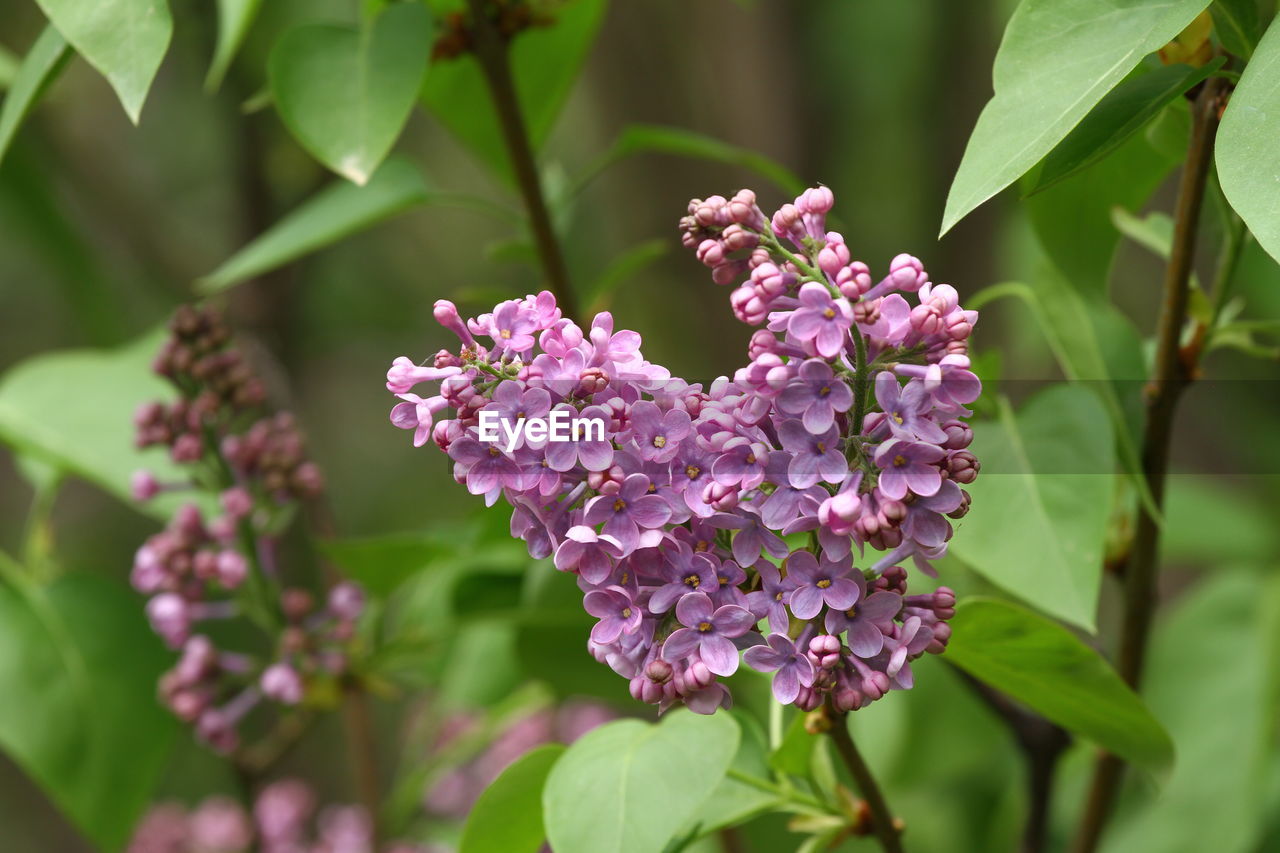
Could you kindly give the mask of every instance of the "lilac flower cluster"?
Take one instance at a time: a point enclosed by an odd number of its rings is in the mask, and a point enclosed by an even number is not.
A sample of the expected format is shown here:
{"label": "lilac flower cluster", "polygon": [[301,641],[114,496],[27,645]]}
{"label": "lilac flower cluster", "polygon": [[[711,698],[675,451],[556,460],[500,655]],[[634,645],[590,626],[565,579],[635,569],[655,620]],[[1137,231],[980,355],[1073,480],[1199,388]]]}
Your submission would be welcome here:
{"label": "lilac flower cluster", "polygon": [[[150,537],[136,553],[131,574],[132,586],[150,598],[146,610],[153,628],[171,648],[182,650],[176,664],[160,680],[160,697],[178,717],[193,724],[199,737],[219,752],[237,748],[239,722],[265,699],[290,706],[303,702],[310,679],[339,677],[347,668],[347,650],[364,602],[359,587],[342,582],[329,589],[321,606],[306,588],[285,585],[277,564],[277,538],[299,500],[317,495],[324,486],[317,466],[306,458],[303,440],[289,414],[263,414],[264,389],[238,351],[230,347],[230,335],[222,319],[213,310],[183,307],[176,314],[154,368],[181,392],[176,402],[144,404],[135,417],[138,447],[165,445],[172,459],[189,467],[190,480],[163,484],[146,470],[134,475],[134,496],[142,502],[164,492],[191,491],[217,494],[218,515],[208,520],[195,502],[180,505],[166,529]],[[272,648],[262,657],[218,649],[207,635],[193,632],[198,623],[247,617],[267,634]]]}
{"label": "lilac flower cluster", "polygon": [[379,849],[384,853],[441,853],[445,849],[398,841],[376,848],[371,819],[362,807],[349,805],[329,805],[317,811],[316,796],[308,785],[297,779],[283,779],[264,787],[254,802],[251,814],[235,800],[222,796],[210,796],[190,811],[178,803],[165,803],[153,807],[138,825],[127,849],[128,853],[323,853],[373,853]]}
{"label": "lilac flower cluster", "polygon": [[[752,669],[772,673],[775,698],[809,710],[828,700],[839,711],[852,710],[912,683],[910,660],[945,648],[955,599],[945,586],[925,595],[907,595],[907,562],[932,575],[930,562],[945,553],[953,519],[964,515],[979,462],[969,451],[968,405],[981,393],[966,347],[978,313],[961,309],[954,287],[932,283],[917,258],[900,254],[878,283],[824,220],[834,201],[829,189],[815,187],[766,218],[750,191],[692,202],[681,224],[683,239],[722,285],[743,279],[729,298],[735,315],[758,328],[750,340],[748,366],[705,385],[687,383],[643,358],[637,333],[617,330],[609,313],[597,314],[586,331],[561,313],[549,292],[501,303],[492,312],[464,322],[452,302],[437,301],[434,317],[461,340],[460,351],[440,350],[428,366],[398,357],[387,374],[387,388],[401,400],[391,411],[392,424],[413,432],[415,446],[431,440],[453,460],[455,479],[491,505],[503,497],[513,508],[511,530],[537,558],[552,556],[557,569],[576,574],[586,609],[595,619],[589,652],[628,679],[633,697],[665,708],[678,702],[705,714],[731,702],[721,679],[735,673],[741,656]],[[511,443],[486,441],[480,424],[495,415],[508,424],[557,414],[604,422],[604,436],[558,443],[514,428]],[[438,393],[421,398],[414,387],[438,382]],[[866,569],[854,568],[870,546]]]}

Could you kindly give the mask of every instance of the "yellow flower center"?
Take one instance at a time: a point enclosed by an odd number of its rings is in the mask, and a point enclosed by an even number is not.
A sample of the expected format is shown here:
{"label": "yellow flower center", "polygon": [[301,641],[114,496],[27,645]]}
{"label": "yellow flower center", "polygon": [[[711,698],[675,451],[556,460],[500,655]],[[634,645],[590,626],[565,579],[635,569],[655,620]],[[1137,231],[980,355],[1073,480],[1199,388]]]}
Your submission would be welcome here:
{"label": "yellow flower center", "polygon": [[699,622],[698,629],[699,631],[705,633],[711,631],[712,627],[713,627],[711,623],[706,621]]}
{"label": "yellow flower center", "polygon": [[690,574],[683,579],[683,583],[687,586],[693,589],[698,589],[700,582],[700,578],[695,574]]}
{"label": "yellow flower center", "polygon": [[620,512],[626,508],[626,502],[620,498],[615,500],[613,506],[615,512]]}
{"label": "yellow flower center", "polygon": [[817,588],[822,589],[828,589],[832,584],[832,580],[824,578],[816,582]]}
{"label": "yellow flower center", "polygon": [[667,440],[665,436],[661,435],[658,435],[653,438],[652,443],[654,447],[659,448],[663,448],[665,445]]}

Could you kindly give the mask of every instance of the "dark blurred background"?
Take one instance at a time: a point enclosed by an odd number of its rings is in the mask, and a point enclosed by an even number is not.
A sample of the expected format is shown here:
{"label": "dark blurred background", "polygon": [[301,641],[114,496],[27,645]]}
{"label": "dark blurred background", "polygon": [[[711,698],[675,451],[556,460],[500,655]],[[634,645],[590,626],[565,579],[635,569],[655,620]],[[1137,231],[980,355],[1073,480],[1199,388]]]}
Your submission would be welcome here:
{"label": "dark blurred background", "polygon": [[[806,181],[834,188],[841,229],[856,254],[879,273],[902,250],[921,256],[936,281],[953,282],[965,297],[987,285],[1032,275],[1032,239],[1021,208],[1010,192],[983,206],[940,242],[936,238],[947,188],[990,87],[990,65],[1013,0],[914,0],[910,2],[617,0],[542,157],[551,195],[634,121],[688,128],[770,156]],[[52,349],[120,344],[151,328],[192,293],[192,283],[332,178],[287,136],[271,108],[243,116],[240,105],[262,89],[265,51],[281,29],[299,20],[353,20],[355,4],[330,0],[270,1],[221,94],[206,97],[201,86],[214,38],[213,4],[174,0],[175,40],[137,128],[131,127],[106,83],[77,59],[32,116],[0,172],[0,369]],[[510,244],[509,225],[475,212],[429,206],[415,210],[230,292],[228,308],[282,406],[295,408],[326,475],[341,535],[405,531],[470,514],[476,507],[459,497],[438,454],[411,451],[407,436],[388,425],[383,373],[395,355],[421,359],[450,341],[431,319],[432,302],[447,295],[472,315],[501,295],[537,291],[540,276]],[[754,186],[766,210],[785,199],[782,189],[755,175],[725,165],[645,154],[601,174],[574,206],[564,232],[574,284],[585,289],[618,253],[646,240],[666,239],[669,251],[618,289],[611,306],[619,325],[642,333],[647,357],[691,378],[711,378],[742,364],[749,332],[727,309],[727,295],[679,244],[675,225],[689,198]],[[1212,494],[1270,495],[1271,480],[1237,474],[1280,471],[1280,454],[1262,416],[1276,411],[1276,367],[1222,352],[1207,362],[1214,378],[1273,380],[1207,387],[1188,397],[1179,431],[1179,470],[1217,472]],[[124,577],[134,550],[154,523],[93,489],[74,483],[59,496],[54,525],[62,561]],[[1026,309],[1003,301],[986,309],[975,339],[978,353],[1007,386],[1060,375]],[[16,768],[0,757],[0,850],[79,850],[74,834]],[[421,109],[398,145],[440,187],[518,203]],[[1143,331],[1152,327],[1161,269],[1157,259],[1133,245],[1122,246],[1111,281],[1118,302]],[[31,492],[0,448],[0,545],[20,540]],[[0,0],[0,44],[21,55],[44,24],[34,3]],[[1255,316],[1280,316],[1280,275],[1255,259],[1241,286]],[[178,793],[197,788],[208,763],[194,752],[169,785]],[[1167,206],[1172,188],[1165,186],[1152,203]]]}

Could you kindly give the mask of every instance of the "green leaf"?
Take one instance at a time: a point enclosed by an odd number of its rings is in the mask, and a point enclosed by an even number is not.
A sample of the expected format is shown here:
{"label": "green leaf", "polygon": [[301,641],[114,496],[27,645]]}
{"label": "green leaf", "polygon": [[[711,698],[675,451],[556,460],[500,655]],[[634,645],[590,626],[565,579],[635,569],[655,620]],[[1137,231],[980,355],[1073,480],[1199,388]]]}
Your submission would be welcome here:
{"label": "green leaf", "polygon": [[[702,836],[728,826],[735,826],[766,810],[779,801],[777,796],[727,775],[701,805],[689,828]],[[735,710],[729,712],[738,723],[741,731],[740,745],[730,767],[735,771],[757,779],[770,779],[765,736],[758,722],[746,712]]]}
{"label": "green leaf", "polygon": [[412,109],[426,69],[433,24],[426,6],[418,2],[392,4],[362,29],[332,25],[304,25],[282,35],[270,54],[268,72],[275,105],[287,127],[301,145],[327,167],[361,186],[367,183],[398,137]]}
{"label": "green leaf", "polygon": [[[1143,687],[1147,702],[1167,727],[1177,746],[1178,763],[1162,788],[1143,797],[1136,808],[1119,814],[1105,849],[1109,851],[1156,850],[1256,850],[1259,823],[1267,817],[1264,801],[1268,765],[1274,763],[1277,703],[1272,690],[1279,667],[1280,587],[1273,572],[1234,571],[1217,572],[1195,587],[1156,625]],[[1187,673],[1195,673],[1195,690],[1187,690]]]}
{"label": "green leaf", "polygon": [[[0,440],[48,464],[88,480],[133,506],[129,479],[135,471],[144,468],[153,472],[163,483],[187,479],[162,449],[135,450],[133,440],[133,414],[139,405],[155,400],[167,400],[173,396],[173,388],[149,370],[164,334],[157,330],[117,350],[72,350],[36,356],[13,367],[0,381]],[[155,517],[167,518],[179,503],[192,501],[191,495],[167,493],[139,507]]]}
{"label": "green leaf", "polygon": [[530,751],[507,767],[483,792],[469,813],[459,847],[460,853],[536,853],[545,839],[542,812],[542,796],[545,783],[553,765],[565,751],[565,747],[558,744],[546,744]]}
{"label": "green leaf", "polygon": [[[587,55],[605,14],[606,0],[570,0],[552,5],[554,24],[522,31],[511,41],[509,55],[511,74],[528,135],[535,152],[545,142]],[[503,134],[481,69],[474,56],[467,54],[457,58],[433,62],[421,91],[423,101],[436,117],[486,166],[508,182],[513,177],[503,141]]]}
{"label": "green leaf", "polygon": [[1217,135],[1215,157],[1221,187],[1231,205],[1246,223],[1260,245],[1274,258],[1280,260],[1280,178],[1280,149],[1274,142],[1280,134],[1280,26],[1271,26],[1264,35],[1230,99]]}
{"label": "green leaf", "polygon": [[973,676],[998,689],[1052,721],[1134,763],[1155,770],[1164,770],[1173,759],[1173,745],[1167,733],[1138,697],[1101,656],[1066,629],[1022,607],[996,599],[969,598],[958,605],[945,658]]}
{"label": "green leaf", "polygon": [[1111,153],[1164,109],[1166,105],[1220,68],[1225,60],[1221,57],[1201,67],[1178,64],[1164,66],[1149,72],[1130,77],[1106,95],[1098,104],[1029,174],[1023,189],[1024,196],[1034,194],[1099,161]]}
{"label": "green leaf", "polygon": [[1142,207],[1185,153],[1186,137],[1175,147],[1180,152],[1172,157],[1161,154],[1144,135],[1134,135],[1106,158],[1026,200],[1025,207],[1039,243],[1055,267],[1062,272],[1071,286],[1087,297],[1101,297],[1107,295],[1109,272],[1120,238],[1113,225],[1112,214],[1116,207],[1132,211]]}
{"label": "green leaf", "polygon": [[20,125],[51,83],[65,66],[71,52],[66,42],[53,26],[48,26],[37,39],[16,70],[0,111],[0,161],[1,163]]}
{"label": "green leaf", "polygon": [[17,74],[20,63],[19,59],[8,49],[0,44],[0,91],[5,91],[11,86]]}
{"label": "green leaf", "polygon": [[1210,7],[1214,28],[1224,48],[1228,51],[1248,61],[1257,45],[1262,29],[1258,11],[1258,0],[1217,0]]}
{"label": "green leaf", "polygon": [[967,489],[972,497],[972,510],[960,521],[951,547],[954,553],[995,584],[1050,614],[1094,631],[1106,528],[1113,497],[1114,440],[1106,412],[1097,397],[1078,385],[1057,385],[1035,395],[1016,416],[1002,398],[1000,421],[974,424],[973,452],[982,460],[983,472]]}
{"label": "green leaf", "polygon": [[408,161],[393,157],[384,163],[364,187],[342,182],[331,185],[310,198],[199,281],[196,288],[203,294],[216,293],[277,268],[371,226],[409,208],[429,202],[433,198],[420,172]]}
{"label": "green leaf", "polygon": [[172,20],[166,0],[37,0],[38,4],[53,25],[87,62],[107,78],[132,122],[137,125],[148,91],[167,51],[172,34]]}
{"label": "green leaf", "polygon": [[740,737],[738,725],[728,713],[699,716],[684,709],[666,714],[659,724],[648,724],[634,719],[616,721],[595,729],[576,741],[553,767],[542,796],[549,845],[558,853],[653,853],[662,849],[698,811],[699,807],[721,782],[737,751]]}
{"label": "green leaf", "polygon": [[727,164],[752,171],[770,180],[791,194],[798,195],[805,187],[804,182],[787,168],[758,152],[732,145],[711,137],[681,128],[642,124],[633,124],[624,129],[608,151],[603,154],[578,177],[577,191],[604,170],[622,160],[638,154],[651,153],[679,156]]}
{"label": "green leaf", "polygon": [[1050,152],[1145,56],[1178,35],[1208,4],[1203,0],[1162,0],[1140,3],[1129,0],[1022,0],[1007,27],[993,66],[994,96],[980,114],[948,196],[941,231],[944,235],[960,219],[1014,181]]}
{"label": "green leaf", "polygon": [[592,314],[607,309],[614,292],[634,275],[663,257],[667,252],[671,242],[667,239],[659,238],[641,243],[625,251],[613,260],[602,274],[589,286],[587,294],[588,313]]}
{"label": "green leaf", "polygon": [[457,549],[445,533],[423,533],[394,534],[386,536],[319,542],[319,546],[326,556],[343,569],[345,575],[358,582],[371,594],[384,599],[403,583],[442,558],[456,554]]}
{"label": "green leaf", "polygon": [[1152,211],[1145,216],[1140,217],[1121,207],[1112,210],[1112,222],[1121,234],[1163,259],[1167,260],[1171,253],[1174,225],[1172,217],[1161,211]]}
{"label": "green leaf", "polygon": [[55,802],[96,845],[109,850],[122,847],[151,794],[166,763],[176,727],[173,719],[155,700],[155,683],[168,657],[146,623],[139,600],[127,588],[93,576],[70,573],[46,589],[0,581],[0,692],[14,700],[0,703],[0,745],[38,782]]}
{"label": "green leaf", "polygon": [[769,757],[769,766],[780,772],[801,777],[807,777],[811,768],[816,739],[805,727],[805,713],[799,713],[792,720],[782,741]]}
{"label": "green leaf", "polygon": [[218,0],[218,32],[215,53],[206,77],[205,86],[207,91],[213,92],[218,90],[235,55],[240,48],[262,4],[262,0]]}

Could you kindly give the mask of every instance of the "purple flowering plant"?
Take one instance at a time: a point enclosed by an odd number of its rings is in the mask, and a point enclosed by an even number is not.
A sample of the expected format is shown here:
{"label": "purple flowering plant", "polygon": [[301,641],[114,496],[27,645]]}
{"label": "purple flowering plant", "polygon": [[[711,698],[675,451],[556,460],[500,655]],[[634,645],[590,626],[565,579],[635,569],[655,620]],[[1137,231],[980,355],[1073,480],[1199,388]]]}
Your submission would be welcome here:
{"label": "purple flowering plant", "polygon": [[[946,648],[956,598],[949,588],[907,596],[907,565],[929,576],[969,503],[964,489],[980,470],[965,421],[982,385],[970,368],[968,344],[978,313],[961,308],[955,287],[933,283],[917,258],[900,254],[878,282],[825,220],[835,201],[830,189],[816,186],[766,217],[752,191],[692,201],[680,225],[683,240],[721,285],[735,284],[729,301],[736,318],[759,329],[751,336],[748,365],[706,384],[688,382],[644,358],[637,333],[617,330],[611,313],[597,313],[586,330],[563,312],[550,291],[500,303],[490,312],[465,321],[447,299],[435,303],[435,319],[459,338],[458,350],[441,350],[422,366],[399,356],[387,373],[386,388],[402,400],[392,408],[391,422],[449,455],[455,480],[490,506],[502,500],[513,508],[511,529],[535,558],[552,558],[557,570],[576,574],[586,611],[599,620],[585,640],[588,652],[628,681],[633,698],[666,709],[680,703],[701,714],[733,704],[725,679],[745,664],[772,677],[774,698],[809,712],[827,703],[837,712],[853,711],[912,683],[910,660]],[[577,442],[487,441],[481,424],[494,417],[507,425],[557,409],[600,422],[603,434]],[[429,382],[436,392],[424,398],[417,389]]]}

